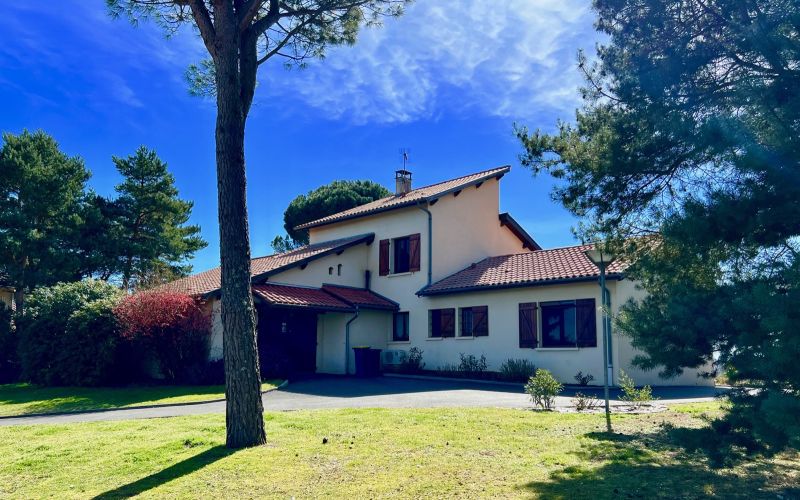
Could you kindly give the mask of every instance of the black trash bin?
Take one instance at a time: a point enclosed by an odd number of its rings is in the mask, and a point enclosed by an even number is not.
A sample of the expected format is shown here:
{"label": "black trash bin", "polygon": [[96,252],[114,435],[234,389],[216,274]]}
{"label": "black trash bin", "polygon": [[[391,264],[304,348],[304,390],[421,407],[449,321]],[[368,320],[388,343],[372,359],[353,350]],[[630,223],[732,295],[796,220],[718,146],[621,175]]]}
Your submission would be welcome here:
{"label": "black trash bin", "polygon": [[358,377],[375,377],[380,375],[380,366],[381,368],[380,357],[381,349],[374,349],[367,347],[355,347],[353,348],[355,360],[355,375]]}

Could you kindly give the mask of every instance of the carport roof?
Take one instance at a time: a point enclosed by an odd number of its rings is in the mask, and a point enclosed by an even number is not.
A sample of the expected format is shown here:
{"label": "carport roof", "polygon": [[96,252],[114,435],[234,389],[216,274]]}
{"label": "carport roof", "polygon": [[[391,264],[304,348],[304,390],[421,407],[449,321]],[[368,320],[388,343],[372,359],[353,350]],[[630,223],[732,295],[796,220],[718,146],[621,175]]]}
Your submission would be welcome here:
{"label": "carport roof", "polygon": [[314,309],[329,311],[354,311],[358,308],[393,311],[398,309],[398,305],[392,301],[367,289],[330,285],[326,284],[321,288],[292,285],[288,284],[266,283],[252,286],[253,295],[271,305],[283,307],[290,307]]}

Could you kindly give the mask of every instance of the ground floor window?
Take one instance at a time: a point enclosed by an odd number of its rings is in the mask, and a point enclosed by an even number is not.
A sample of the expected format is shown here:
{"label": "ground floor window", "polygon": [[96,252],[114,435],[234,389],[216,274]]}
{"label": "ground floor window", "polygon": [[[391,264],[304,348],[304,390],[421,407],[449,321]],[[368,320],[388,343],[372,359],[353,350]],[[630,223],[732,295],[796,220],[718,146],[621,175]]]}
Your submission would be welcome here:
{"label": "ground floor window", "polygon": [[429,310],[429,336],[433,338],[437,338],[454,337],[455,333],[455,308],[449,308],[447,309],[435,309]]}
{"label": "ground floor window", "polygon": [[579,299],[573,300],[541,303],[541,346],[547,348],[570,347],[597,347],[596,332],[596,316],[594,299]]}
{"label": "ground floor window", "polygon": [[464,337],[477,336],[488,336],[488,306],[474,306],[468,307],[460,308],[460,331],[459,335]]}
{"label": "ground floor window", "polygon": [[398,312],[394,314],[393,331],[392,340],[397,342],[402,341],[409,341],[409,312]]}

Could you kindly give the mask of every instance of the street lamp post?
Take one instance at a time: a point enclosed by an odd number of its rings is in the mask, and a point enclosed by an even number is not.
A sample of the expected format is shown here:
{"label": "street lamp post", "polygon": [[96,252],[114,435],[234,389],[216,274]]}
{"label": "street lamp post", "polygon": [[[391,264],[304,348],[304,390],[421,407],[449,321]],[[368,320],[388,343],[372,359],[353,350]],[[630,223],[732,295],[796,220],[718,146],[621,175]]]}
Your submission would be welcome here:
{"label": "street lamp post", "polygon": [[609,351],[611,346],[610,331],[610,321],[608,308],[610,307],[608,292],[605,285],[606,271],[608,266],[614,261],[615,257],[604,252],[596,248],[592,248],[584,252],[587,257],[599,270],[599,283],[601,290],[602,316],[602,325],[603,339],[602,343],[603,355],[604,389],[605,409],[607,432],[612,433],[610,413],[609,392],[609,387],[610,379],[613,375],[611,361],[612,357]]}

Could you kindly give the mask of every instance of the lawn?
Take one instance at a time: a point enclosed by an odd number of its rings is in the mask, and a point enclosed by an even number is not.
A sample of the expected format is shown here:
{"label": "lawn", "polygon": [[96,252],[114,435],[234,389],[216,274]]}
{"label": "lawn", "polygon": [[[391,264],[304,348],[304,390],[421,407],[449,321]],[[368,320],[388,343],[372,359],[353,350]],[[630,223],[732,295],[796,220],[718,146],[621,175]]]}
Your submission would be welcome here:
{"label": "lawn", "polygon": [[[27,384],[0,384],[0,416],[10,416],[98,409],[119,408],[210,401],[224,398],[224,385],[201,386],[136,386],[117,388],[55,387],[40,387]],[[282,381],[270,380],[262,384],[262,390],[271,390]]]}
{"label": "lawn", "polygon": [[685,439],[695,432],[701,438],[706,424],[701,415],[719,408],[709,404],[680,406],[659,414],[617,416],[614,423],[619,434],[609,437],[603,433],[603,415],[558,414],[509,409],[391,409],[328,410],[266,413],[268,445],[233,452],[224,448],[224,415],[211,415],[143,420],[0,428],[0,497],[30,498],[45,497],[113,498],[130,496],[183,498],[206,497],[232,498],[251,497],[303,498],[316,497],[419,497],[680,498],[718,497],[776,498],[778,492],[791,499],[800,480],[800,456],[787,454],[773,459],[753,458],[729,470],[710,469],[702,453],[688,451],[675,437],[674,425]]}

